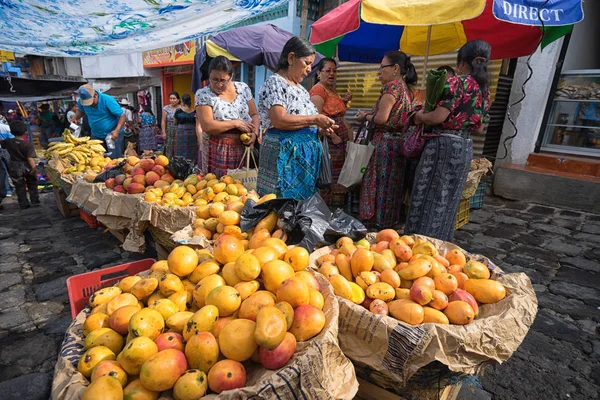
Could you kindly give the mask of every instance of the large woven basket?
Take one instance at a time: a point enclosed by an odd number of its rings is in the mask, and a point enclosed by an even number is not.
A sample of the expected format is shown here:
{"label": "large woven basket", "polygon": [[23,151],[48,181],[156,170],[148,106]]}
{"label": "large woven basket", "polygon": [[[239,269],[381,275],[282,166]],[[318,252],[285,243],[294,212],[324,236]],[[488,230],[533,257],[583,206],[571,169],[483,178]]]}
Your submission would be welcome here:
{"label": "large woven basket", "polygon": [[169,238],[173,235],[161,229],[151,225],[148,230],[154,241],[162,246],[170,252],[176,247],[179,245]]}
{"label": "large woven basket", "polygon": [[390,385],[387,379],[382,375],[376,371],[361,363],[354,360],[352,362],[355,368],[357,377],[374,384],[407,399],[417,398],[422,399],[437,399],[439,394],[446,386],[457,383],[470,375],[462,373],[450,371],[447,366],[439,362],[433,362],[426,366],[416,371],[408,381],[405,387],[401,387]]}

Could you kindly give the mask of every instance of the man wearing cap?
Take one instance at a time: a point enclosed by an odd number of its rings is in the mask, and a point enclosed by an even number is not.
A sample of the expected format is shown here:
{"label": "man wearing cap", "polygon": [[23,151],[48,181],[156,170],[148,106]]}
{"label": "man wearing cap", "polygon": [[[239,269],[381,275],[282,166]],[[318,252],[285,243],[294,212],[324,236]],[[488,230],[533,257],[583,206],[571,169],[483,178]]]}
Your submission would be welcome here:
{"label": "man wearing cap", "polygon": [[81,86],[78,90],[78,108],[76,118],[78,119],[86,115],[91,129],[91,139],[106,140],[109,135],[115,143],[115,147],[112,151],[105,146],[113,159],[121,157],[123,153],[123,139],[122,128],[126,121],[126,117],[117,101],[112,97],[94,90],[91,84],[87,84]]}

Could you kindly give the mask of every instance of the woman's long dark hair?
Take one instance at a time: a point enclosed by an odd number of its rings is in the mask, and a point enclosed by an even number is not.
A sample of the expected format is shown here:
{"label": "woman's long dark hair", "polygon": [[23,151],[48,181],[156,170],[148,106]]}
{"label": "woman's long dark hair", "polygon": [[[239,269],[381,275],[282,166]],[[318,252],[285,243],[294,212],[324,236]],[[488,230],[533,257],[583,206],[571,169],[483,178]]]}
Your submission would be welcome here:
{"label": "woman's long dark hair", "polygon": [[415,85],[417,82],[417,75],[415,67],[411,61],[410,56],[401,51],[390,51],[385,54],[385,57],[389,60],[391,64],[397,64],[400,68],[400,72],[406,84],[411,85]]}
{"label": "woman's long dark hair", "polygon": [[187,93],[182,96],[181,101],[183,104],[189,107],[191,107],[191,96]]}
{"label": "woman's long dark hair", "polygon": [[457,63],[466,62],[471,68],[470,74],[478,83],[483,90],[489,89],[490,78],[487,66],[491,55],[491,47],[485,40],[477,39],[468,42],[459,49],[457,59]]}
{"label": "woman's long dark hair", "polygon": [[154,115],[152,109],[152,107],[148,105],[147,105],[143,107],[143,111],[146,113],[151,114],[149,115]]}
{"label": "woman's long dark hair", "polygon": [[297,58],[305,57],[316,54],[316,51],[314,47],[308,40],[295,36],[287,41],[283,49],[278,62],[278,66],[277,71],[284,70],[289,67],[288,59],[289,53],[294,53]]}
{"label": "woman's long dark hair", "polygon": [[[326,57],[328,58],[325,58],[321,59],[315,68],[317,72],[321,72],[327,63],[333,63],[337,68],[337,62],[332,58]],[[317,76],[317,80],[321,80],[318,78],[318,74]]]}

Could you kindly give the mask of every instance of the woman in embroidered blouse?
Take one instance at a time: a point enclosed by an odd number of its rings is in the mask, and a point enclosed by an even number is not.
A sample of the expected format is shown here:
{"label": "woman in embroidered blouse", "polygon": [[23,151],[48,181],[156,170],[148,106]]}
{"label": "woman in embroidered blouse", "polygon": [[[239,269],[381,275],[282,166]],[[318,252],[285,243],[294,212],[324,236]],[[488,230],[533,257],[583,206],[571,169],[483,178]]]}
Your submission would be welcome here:
{"label": "woman in embroidered blouse", "polygon": [[[256,106],[249,87],[244,82],[232,82],[233,67],[230,61],[224,56],[216,56],[209,65],[209,85],[196,91],[196,109],[203,131],[209,134],[208,153],[206,171],[216,174],[218,178],[227,174],[227,170],[238,168],[243,157],[247,146],[253,145],[258,133],[260,123]],[[246,143],[242,143],[239,136],[243,133],[248,134],[250,138]]]}
{"label": "woman in embroidered blouse", "polygon": [[169,94],[169,104],[163,107],[161,125],[162,138],[165,143],[165,155],[170,158],[174,155],[174,139],[177,132],[177,127],[173,119],[175,111],[181,106],[180,94],[174,91]]}
{"label": "woman in embroidered blouse", "polygon": [[360,219],[368,225],[379,229],[392,228],[399,224],[402,207],[403,195],[403,180],[405,159],[401,156],[401,138],[400,133],[409,122],[409,115],[412,110],[412,96],[408,85],[414,85],[417,81],[416,70],[409,57],[401,51],[390,51],[383,57],[379,70],[378,77],[383,86],[381,90],[381,94],[371,113],[360,110],[356,117],[359,121],[373,124],[371,142],[376,147],[369,163],[362,182],[360,204]]}
{"label": "woman in embroidered blouse", "polygon": [[143,106],[143,112],[139,115],[139,119],[138,121],[141,127],[139,136],[138,141],[138,149],[143,152],[147,150],[152,151],[156,150],[156,119],[153,114],[152,109],[149,105]]}
{"label": "woman in embroidered blouse", "polygon": [[192,102],[190,94],[184,94],[181,99],[181,107],[175,111],[173,119],[177,127],[177,132],[173,141],[173,150],[175,156],[180,156],[193,161],[197,164],[198,148],[198,141],[196,131],[196,113],[191,103]]}
{"label": "woman in embroidered blouse", "polygon": [[346,157],[346,147],[348,140],[352,138],[352,132],[351,128],[345,119],[346,109],[346,105],[352,98],[352,94],[348,91],[342,99],[334,87],[336,81],[337,71],[337,65],[334,59],[328,58],[323,58],[316,67],[318,82],[310,91],[311,100],[315,105],[320,113],[332,118],[338,126],[334,133],[327,137],[331,157],[333,185],[330,188],[321,188],[320,193],[328,205],[336,207],[344,207],[346,202],[346,187],[336,184]]}
{"label": "woman in embroidered blouse", "polygon": [[405,231],[410,234],[417,233],[447,241],[452,240],[459,203],[468,174],[472,157],[472,142],[470,138],[471,132],[482,133],[488,118],[490,103],[489,78],[487,66],[491,51],[490,45],[482,40],[475,40],[467,43],[459,50],[457,60],[457,75],[448,79],[445,86],[443,97],[435,110],[427,113],[420,111],[414,117],[415,123],[422,123],[433,126],[433,132],[439,134],[426,144],[417,167],[411,197],[411,201]]}
{"label": "woman in embroidered blouse", "polygon": [[285,45],[280,56],[277,73],[269,77],[259,92],[259,104],[258,109],[262,126],[268,130],[261,143],[257,188],[259,195],[275,193],[278,197],[304,199],[311,197],[316,191],[316,181],[320,168],[322,148],[317,136],[317,128],[321,129],[325,135],[330,135],[337,127],[332,119],[318,112],[317,108],[310,100],[309,92],[299,84],[311,71],[316,52],[313,46],[307,40],[292,36]]}

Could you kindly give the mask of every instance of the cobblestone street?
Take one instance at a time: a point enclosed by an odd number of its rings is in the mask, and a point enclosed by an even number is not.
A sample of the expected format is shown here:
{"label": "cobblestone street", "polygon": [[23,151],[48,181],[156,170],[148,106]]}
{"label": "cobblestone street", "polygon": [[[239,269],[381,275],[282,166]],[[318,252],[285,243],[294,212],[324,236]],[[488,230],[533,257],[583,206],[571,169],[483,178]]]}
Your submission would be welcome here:
{"label": "cobblestone street", "polygon": [[[494,399],[597,399],[600,385],[600,338],[597,331],[600,315],[600,216],[530,204],[486,197],[484,210],[471,210],[470,222],[456,233],[455,242],[469,251],[486,255],[506,272],[525,272],[532,280],[539,302],[538,317],[519,350],[503,365],[488,368],[479,378],[482,387]],[[0,214],[0,394],[11,393],[10,399],[48,399],[55,361],[66,329],[71,320],[66,285],[67,277],[101,267],[118,264],[145,256],[123,252],[115,238],[101,230],[92,230],[78,218],[63,218],[56,209],[52,193],[42,195],[42,207],[20,211],[13,200],[5,200],[5,211]]]}

